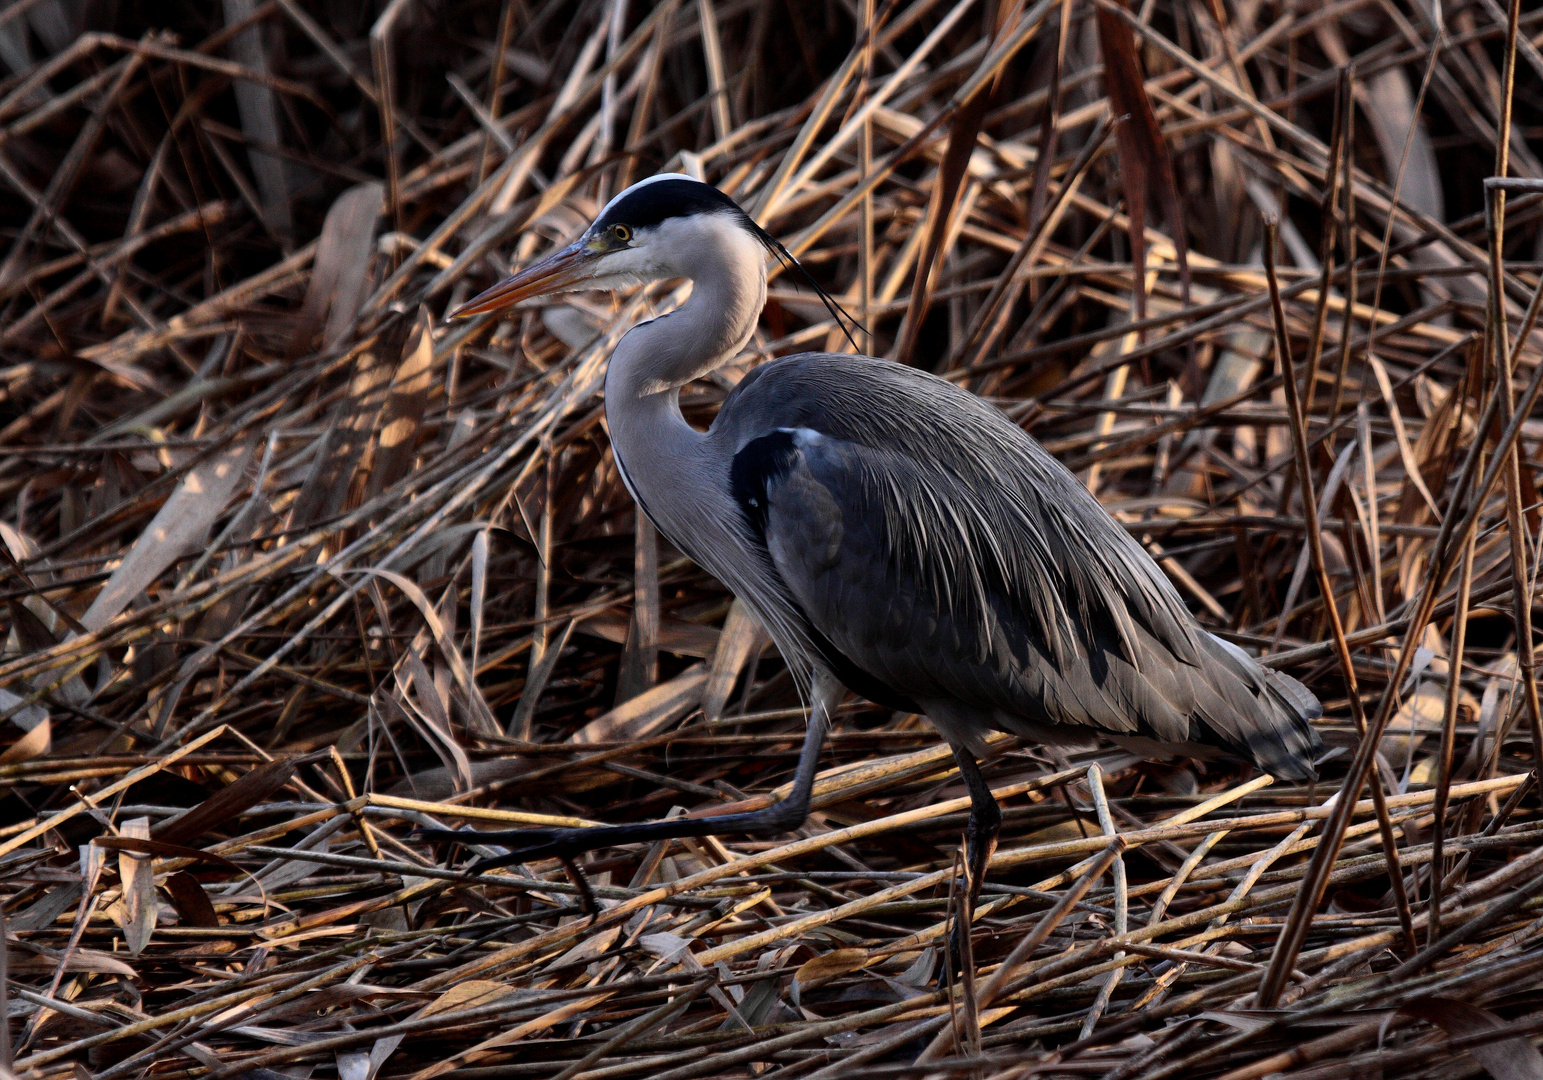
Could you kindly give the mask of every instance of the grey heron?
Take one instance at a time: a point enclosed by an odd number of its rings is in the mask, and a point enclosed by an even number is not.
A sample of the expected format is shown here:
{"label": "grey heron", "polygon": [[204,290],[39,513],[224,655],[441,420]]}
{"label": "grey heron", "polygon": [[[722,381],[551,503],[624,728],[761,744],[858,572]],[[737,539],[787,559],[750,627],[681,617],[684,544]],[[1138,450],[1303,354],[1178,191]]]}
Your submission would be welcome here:
{"label": "grey heron", "polygon": [[750,339],[766,300],[768,254],[794,266],[791,256],[727,195],[695,178],[666,173],[635,184],[613,198],[577,241],[499,283],[451,313],[454,318],[501,310],[530,297],[665,279],[690,279],[692,293],[676,310],[634,326],[615,347],[605,376],[604,401],[615,460],[628,491],[661,533],[749,605],[809,694],[810,714],[790,796],[758,812],[585,828],[463,832],[431,830],[433,838],[514,845],[480,868],[673,837],[790,831],[804,823],[829,719],[845,688],[891,709],[926,714],[950,745],[970,797],[965,864],[970,900],[979,888],[1002,818],[976,758],[984,735],[997,728],[1042,743],[1079,744],[1099,734],[1148,752],[1224,747],[1280,778],[1310,779],[1320,742],[1311,722],[1322,710],[1310,691],[1200,627],[1154,560],[1070,473],[1003,413],[967,390],[915,368],[854,354],[801,354],[760,364],[732,390],[705,434],[683,419],[680,388],[736,356]]}

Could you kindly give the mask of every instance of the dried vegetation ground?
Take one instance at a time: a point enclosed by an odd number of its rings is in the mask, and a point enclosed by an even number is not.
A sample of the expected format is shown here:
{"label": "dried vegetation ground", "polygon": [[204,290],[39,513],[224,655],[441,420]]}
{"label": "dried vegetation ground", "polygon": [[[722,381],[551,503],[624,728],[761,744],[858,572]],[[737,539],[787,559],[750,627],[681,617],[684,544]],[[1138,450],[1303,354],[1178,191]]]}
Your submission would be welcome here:
{"label": "dried vegetation ground", "polygon": [[[223,4],[12,0],[0,16],[0,578],[6,626],[0,666],[0,902],[6,925],[1,1065],[23,1077],[799,1077],[1175,1077],[1543,1076],[1543,818],[1530,772],[1541,761],[1532,618],[1538,557],[1543,335],[1533,333],[1543,252],[1543,11],[1503,1],[1285,0],[820,0],[223,0]],[[593,854],[584,865],[604,910],[592,921],[555,862],[471,876],[412,838],[414,825],[633,819],[764,805],[790,777],[803,720],[782,665],[733,598],[639,523],[610,458],[598,390],[609,348],[639,315],[675,301],[669,285],[445,326],[445,309],[576,232],[611,193],[662,167],[702,175],[734,194],[869,328],[868,352],[929,367],[995,401],[1060,456],[1159,559],[1208,625],[1309,683],[1325,702],[1328,755],[1316,786],[1273,784],[1236,764],[1153,764],[1113,750],[1071,756],[1003,740],[989,771],[1007,820],[974,929],[974,973],[950,980],[939,963],[965,794],[927,723],[850,701],[831,740],[811,822],[797,837],[712,839]],[[751,353],[686,393],[688,415],[705,423],[739,374],[768,355],[849,347],[815,298],[779,277]]]}

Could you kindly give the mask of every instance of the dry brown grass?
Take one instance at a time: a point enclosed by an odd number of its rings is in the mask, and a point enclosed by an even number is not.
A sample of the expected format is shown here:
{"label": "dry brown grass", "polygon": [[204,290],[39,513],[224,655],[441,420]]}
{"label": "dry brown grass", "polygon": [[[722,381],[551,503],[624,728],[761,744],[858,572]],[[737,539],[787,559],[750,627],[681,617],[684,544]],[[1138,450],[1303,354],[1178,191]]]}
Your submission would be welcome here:
{"label": "dry brown grass", "polygon": [[[0,1062],[22,1077],[503,1077],[1179,1077],[1542,1076],[1543,822],[1529,774],[1543,756],[1533,664],[1543,334],[1534,334],[1543,243],[1543,12],[1495,0],[1451,4],[1438,28],[1424,2],[831,2],[723,0],[226,0],[219,4],[19,0],[0,10],[0,493],[5,611],[0,885],[9,1016]],[[622,820],[763,806],[789,778],[803,719],[780,661],[722,588],[640,526],[608,452],[598,382],[617,335],[674,291],[557,301],[497,320],[444,325],[445,309],[578,230],[610,193],[660,168],[698,172],[739,198],[870,329],[866,350],[929,367],[997,402],[1068,464],[1167,568],[1205,622],[1309,683],[1327,704],[1322,781],[1273,786],[1239,764],[1158,766],[1114,750],[1068,757],[1004,739],[988,773],[1008,816],[974,931],[975,978],[954,985],[938,965],[965,802],[949,757],[923,721],[850,701],[839,717],[809,825],[797,838],[686,841],[587,859],[604,911],[591,922],[555,862],[470,876],[411,838],[415,824]],[[773,354],[849,347],[813,296],[778,277],[753,352],[686,393],[688,415],[704,423],[744,369]]]}

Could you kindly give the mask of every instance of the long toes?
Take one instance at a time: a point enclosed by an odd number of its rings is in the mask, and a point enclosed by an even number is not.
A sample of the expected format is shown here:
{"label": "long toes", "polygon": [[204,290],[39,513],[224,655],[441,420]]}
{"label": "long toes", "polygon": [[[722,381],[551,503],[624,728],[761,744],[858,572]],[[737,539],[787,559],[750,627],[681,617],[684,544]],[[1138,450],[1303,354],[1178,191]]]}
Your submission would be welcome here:
{"label": "long toes", "polygon": [[[577,835],[581,830],[552,828],[537,828],[524,830],[510,830],[495,842],[510,849],[505,855],[497,856],[501,865],[555,856],[564,859],[583,849]],[[485,864],[493,860],[482,860]]]}
{"label": "long toes", "polygon": [[472,869],[483,870],[551,856],[568,857],[583,850],[580,829],[552,828],[532,828],[482,832],[463,830],[424,829],[419,832],[420,837],[427,840],[446,841],[469,845],[496,844],[510,849],[505,854],[478,859]]}
{"label": "long toes", "polygon": [[520,851],[497,856],[480,857],[466,868],[467,872],[475,874],[518,864],[535,857]]}

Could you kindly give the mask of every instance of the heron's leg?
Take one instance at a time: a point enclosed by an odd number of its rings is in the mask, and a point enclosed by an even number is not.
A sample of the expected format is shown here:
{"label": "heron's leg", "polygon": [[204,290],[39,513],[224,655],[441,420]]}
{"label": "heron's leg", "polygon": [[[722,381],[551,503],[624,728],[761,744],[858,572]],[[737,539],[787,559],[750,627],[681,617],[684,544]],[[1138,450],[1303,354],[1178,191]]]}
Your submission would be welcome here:
{"label": "heron's leg", "polygon": [[590,884],[583,872],[571,858],[563,857],[560,861],[570,881],[576,888],[583,913],[592,921],[598,917],[600,909]]}
{"label": "heron's leg", "polygon": [[995,849],[1002,822],[1001,810],[974,756],[968,748],[958,743],[951,743],[953,754],[971,799],[971,808],[965,832],[965,883],[951,947],[957,969],[969,954],[964,947],[969,934],[976,902],[982,886],[988,862]]}
{"label": "heron's leg", "polygon": [[774,816],[769,831],[788,831],[801,827],[808,818],[810,801],[823,745],[831,723],[831,716],[844,693],[844,687],[835,677],[818,668],[814,671],[811,683],[811,711],[791,790],[788,798],[759,813],[780,812],[780,816]]}
{"label": "heron's leg", "polygon": [[567,858],[598,848],[673,838],[742,833],[754,834],[786,832],[801,826],[807,818],[815,777],[831,715],[843,692],[843,686],[826,672],[816,670],[812,687],[812,708],[790,795],[763,810],[698,818],[680,818],[630,824],[573,828],[542,828],[484,831],[425,829],[418,834],[427,839],[481,844],[486,843],[514,845],[509,853],[479,860],[475,868],[482,870],[547,857]]}

